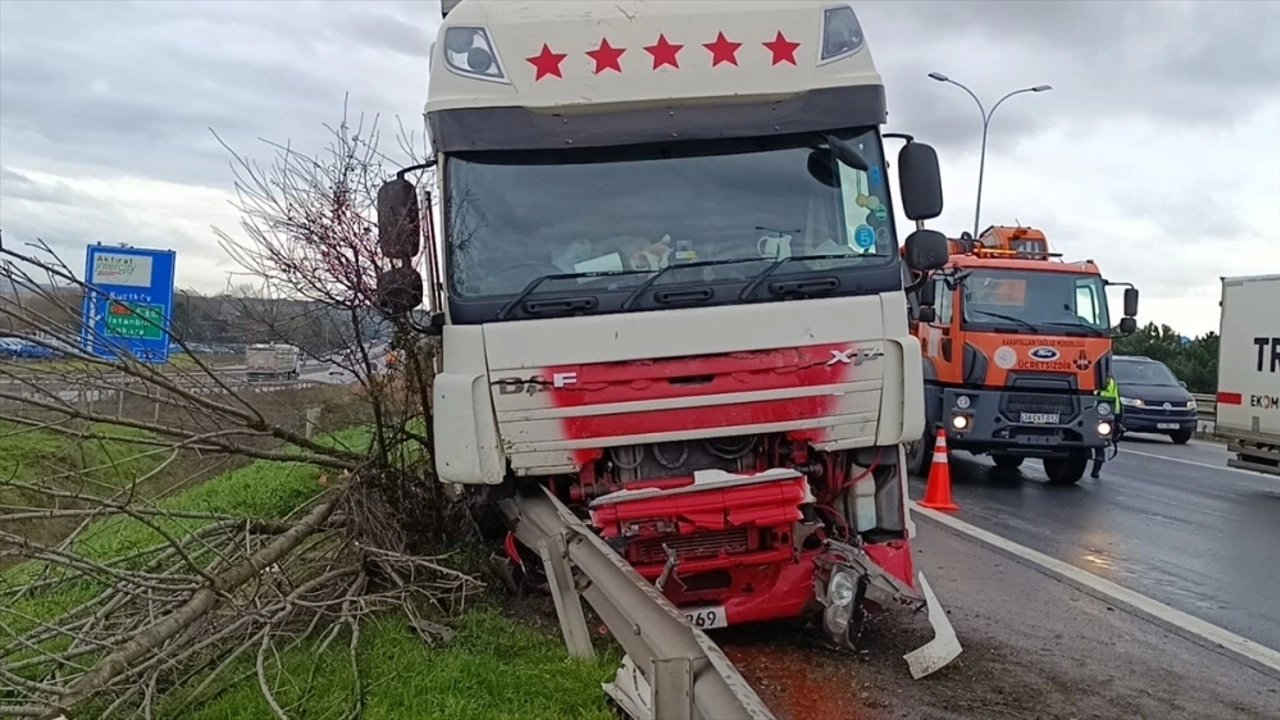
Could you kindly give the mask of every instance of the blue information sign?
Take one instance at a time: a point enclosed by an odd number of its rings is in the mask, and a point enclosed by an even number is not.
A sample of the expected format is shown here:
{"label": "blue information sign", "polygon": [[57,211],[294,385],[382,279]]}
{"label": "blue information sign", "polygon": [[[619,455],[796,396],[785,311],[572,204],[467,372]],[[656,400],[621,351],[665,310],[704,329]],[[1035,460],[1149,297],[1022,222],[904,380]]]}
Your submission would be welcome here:
{"label": "blue information sign", "polygon": [[91,289],[86,292],[83,308],[82,350],[110,360],[127,353],[143,362],[162,364],[168,361],[170,344],[168,332],[173,310],[175,251],[116,246],[93,245],[87,248],[85,282]]}

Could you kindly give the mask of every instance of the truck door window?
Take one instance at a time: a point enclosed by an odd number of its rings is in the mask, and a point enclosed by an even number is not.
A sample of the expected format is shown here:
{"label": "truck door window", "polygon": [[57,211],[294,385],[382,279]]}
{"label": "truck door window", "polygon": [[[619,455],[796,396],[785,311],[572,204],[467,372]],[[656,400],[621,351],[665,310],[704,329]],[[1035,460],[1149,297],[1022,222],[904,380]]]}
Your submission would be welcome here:
{"label": "truck door window", "polygon": [[1075,310],[1077,315],[1083,322],[1096,327],[1104,326],[1106,316],[1100,312],[1100,306],[1097,283],[1093,278],[1076,280],[1076,295]]}
{"label": "truck door window", "polygon": [[953,297],[955,291],[947,289],[945,283],[940,282],[938,289],[935,312],[937,317],[937,324],[948,326],[952,323],[954,306]]}

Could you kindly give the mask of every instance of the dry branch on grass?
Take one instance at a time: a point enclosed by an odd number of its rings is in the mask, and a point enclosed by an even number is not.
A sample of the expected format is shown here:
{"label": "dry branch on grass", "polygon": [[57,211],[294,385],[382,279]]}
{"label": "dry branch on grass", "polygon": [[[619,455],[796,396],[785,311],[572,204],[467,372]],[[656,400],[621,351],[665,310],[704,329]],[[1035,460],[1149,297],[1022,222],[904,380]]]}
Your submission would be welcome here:
{"label": "dry branch on grass", "polygon": [[[0,572],[0,716],[56,717],[65,713],[152,717],[158,708],[177,715],[235,681],[255,678],[274,715],[288,718],[268,667],[278,654],[313,638],[325,648],[346,630],[352,667],[351,716],[359,715],[363,694],[358,663],[361,619],[371,613],[397,608],[424,628],[419,612],[456,613],[482,583],[429,549],[463,534],[465,513],[451,505],[434,480],[428,401],[435,359],[410,317],[385,315],[376,305],[376,273],[387,264],[379,255],[372,212],[377,186],[393,169],[384,168],[376,131],[365,133],[344,123],[333,130],[333,147],[317,158],[274,144],[275,162],[266,170],[233,152],[244,240],[218,232],[227,253],[263,285],[258,299],[306,300],[319,309],[312,318],[266,311],[271,303],[246,303],[242,308],[272,340],[294,341],[300,322],[333,324],[319,336],[343,339],[341,362],[359,380],[346,399],[368,407],[368,441],[353,447],[312,435],[298,426],[304,407],[267,411],[273,396],[245,392],[240,383],[189,352],[187,341],[163,329],[191,362],[157,368],[132,356],[108,336],[96,340],[115,349],[116,357],[108,360],[79,350],[83,327],[76,304],[85,293],[101,293],[40,242],[17,249],[0,243],[0,332],[60,352],[60,363],[34,364],[0,359],[0,437],[39,433],[80,449],[129,447],[128,454],[81,466],[0,468],[0,564],[25,563]],[[269,516],[174,506],[153,486],[173,479],[181,458],[222,457],[301,463],[327,472],[292,504]],[[390,327],[403,362],[387,373],[375,361],[371,331]],[[36,522],[68,523],[68,531],[49,540],[32,538],[20,529]],[[132,468],[125,481],[106,482],[100,475]],[[109,543],[113,532],[131,542]]]}

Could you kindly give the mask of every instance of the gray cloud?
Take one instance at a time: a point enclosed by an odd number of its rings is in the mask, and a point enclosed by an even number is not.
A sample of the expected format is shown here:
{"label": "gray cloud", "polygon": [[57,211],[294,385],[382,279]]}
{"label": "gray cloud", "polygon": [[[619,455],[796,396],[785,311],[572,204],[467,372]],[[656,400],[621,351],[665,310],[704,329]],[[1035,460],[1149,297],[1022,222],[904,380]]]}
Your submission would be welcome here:
{"label": "gray cloud", "polygon": [[1055,91],[1012,100],[1001,108],[993,121],[1005,140],[1059,125],[1096,132],[1105,128],[1105,119],[1141,117],[1161,124],[1199,126],[1233,124],[1280,96],[1280,43],[1274,42],[1280,21],[1280,3],[1223,0],[1197,3],[1137,2],[963,2],[930,0],[919,2],[871,2],[858,5],[863,24],[888,84],[892,114],[910,118],[939,145],[975,146],[980,134],[960,127],[981,124],[977,107],[961,90],[925,78],[929,71],[940,71],[969,86],[989,106],[1006,91],[1041,84],[1053,84]]}
{"label": "gray cloud", "polygon": [[[1134,241],[1148,260],[1116,267],[1172,294],[1179,287],[1166,279],[1205,275],[1206,257],[1179,251],[1154,256],[1163,237],[1184,249],[1205,236],[1245,254],[1280,254],[1280,217],[1257,219],[1258,188],[1280,187],[1280,134],[1243,136],[1239,130],[1280,106],[1280,2],[1095,2],[915,0],[911,2],[867,0],[855,4],[888,90],[891,127],[938,146],[947,179],[949,211],[942,220],[967,227],[981,126],[977,108],[962,91],[926,78],[935,69],[966,83],[987,103],[1013,88],[1049,83],[1054,91],[1011,99],[993,119],[988,159],[991,218],[1014,214],[1057,225],[1051,236],[1092,253],[1108,245],[1087,219],[1095,208],[1063,207],[1053,199],[1063,190],[1089,186],[1075,201],[1119,208],[1151,237]],[[207,130],[212,127],[233,147],[263,161],[271,156],[259,137],[318,151],[328,140],[322,124],[338,121],[347,92],[352,112],[381,116],[384,133],[393,134],[397,116],[418,129],[427,80],[427,52],[440,18],[437,2],[94,2],[0,2],[0,223],[7,237],[43,235],[70,249],[105,236],[175,247],[206,269],[223,263],[203,215],[141,225],[150,204],[170,215],[200,213],[167,197],[141,198],[128,208],[68,180],[151,180],[191,188],[231,189],[229,157]],[[1188,162],[1218,163],[1228,144],[1253,143],[1262,162],[1217,175],[1207,201],[1197,184],[1168,177],[1168,162],[1150,168],[1125,132],[1165,137],[1161,153],[1186,152]],[[1032,207],[1000,205],[999,175],[1040,166],[1044,199]],[[1097,170],[1075,167],[1075,175],[1054,177],[1049,167],[1088,140]],[[1262,257],[1273,271],[1278,258]]]}

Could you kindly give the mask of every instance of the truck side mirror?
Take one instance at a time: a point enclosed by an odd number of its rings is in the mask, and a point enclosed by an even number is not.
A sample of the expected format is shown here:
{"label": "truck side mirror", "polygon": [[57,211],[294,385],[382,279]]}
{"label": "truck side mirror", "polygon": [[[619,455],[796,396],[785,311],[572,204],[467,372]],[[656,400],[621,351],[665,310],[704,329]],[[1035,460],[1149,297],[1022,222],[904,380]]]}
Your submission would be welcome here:
{"label": "truck side mirror", "polygon": [[930,324],[936,322],[937,318],[936,309],[931,306],[922,306],[916,309],[916,318],[920,323]]}
{"label": "truck side mirror", "polygon": [[381,251],[386,257],[398,259],[410,259],[416,256],[420,249],[421,225],[421,215],[414,185],[402,177],[385,182],[378,191],[377,202],[378,238]]}
{"label": "truck side mirror", "polygon": [[917,271],[929,271],[939,269],[947,264],[949,257],[949,245],[946,237],[938,231],[923,229],[912,232],[906,239],[905,246],[906,263],[910,269]]}
{"label": "truck side mirror", "polygon": [[1119,329],[1120,334],[1127,336],[1134,334],[1137,330],[1137,321],[1132,317],[1125,317],[1120,320]]}
{"label": "truck side mirror", "polygon": [[941,214],[943,207],[943,197],[937,153],[931,145],[915,142],[908,142],[900,151],[898,156],[900,185],[903,210],[906,217],[914,221],[921,221],[936,218]]}
{"label": "truck side mirror", "polygon": [[1123,298],[1124,314],[1127,318],[1134,318],[1138,314],[1139,296],[1139,291],[1135,288],[1130,287],[1125,289]]}
{"label": "truck side mirror", "polygon": [[933,308],[936,304],[938,279],[934,278],[929,278],[921,287],[918,294],[918,302],[921,307]]}
{"label": "truck side mirror", "polygon": [[403,315],[422,305],[424,298],[423,280],[417,269],[409,265],[388,270],[378,275],[376,292],[379,307],[388,314],[394,316]]}

